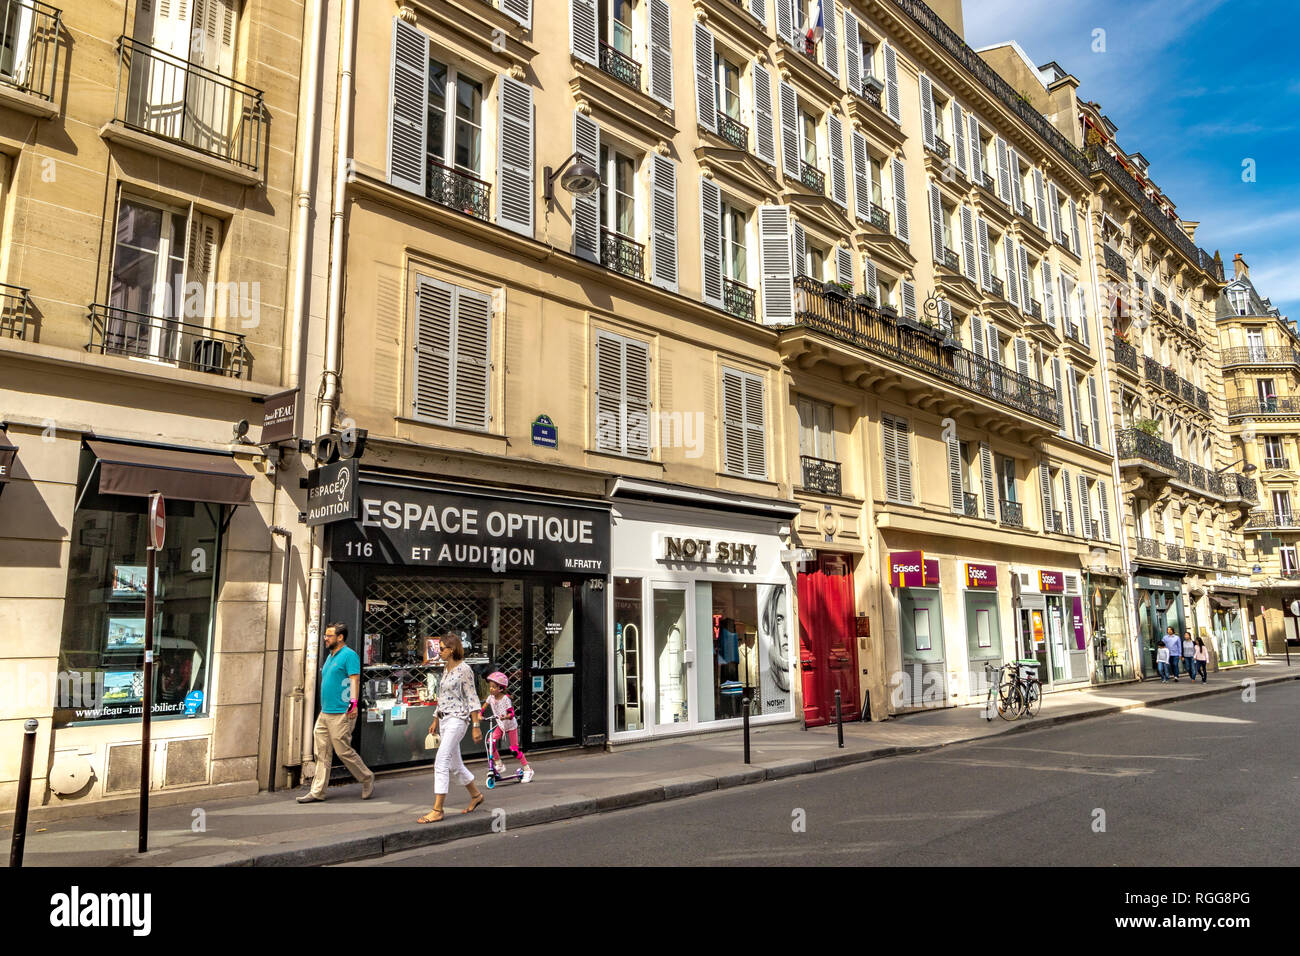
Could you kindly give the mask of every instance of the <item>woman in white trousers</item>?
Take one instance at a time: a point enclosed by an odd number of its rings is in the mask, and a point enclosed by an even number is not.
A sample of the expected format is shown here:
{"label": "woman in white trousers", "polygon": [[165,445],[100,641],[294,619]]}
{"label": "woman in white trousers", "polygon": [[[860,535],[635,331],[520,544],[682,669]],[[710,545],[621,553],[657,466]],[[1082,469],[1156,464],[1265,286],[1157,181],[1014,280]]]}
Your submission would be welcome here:
{"label": "woman in white trousers", "polygon": [[485,799],[475,784],[473,775],[463,763],[460,747],[465,732],[472,722],[472,739],[477,743],[483,739],[480,724],[482,706],[477,694],[473,672],[465,662],[463,645],[458,635],[450,633],[442,636],[439,655],[447,668],[439,686],[436,714],[430,728],[430,734],[441,733],[441,741],[436,755],[434,781],[435,799],[432,811],[418,818],[418,823],[432,823],[443,819],[443,806],[453,775],[457,782],[467,787],[471,800],[464,813],[473,812]]}

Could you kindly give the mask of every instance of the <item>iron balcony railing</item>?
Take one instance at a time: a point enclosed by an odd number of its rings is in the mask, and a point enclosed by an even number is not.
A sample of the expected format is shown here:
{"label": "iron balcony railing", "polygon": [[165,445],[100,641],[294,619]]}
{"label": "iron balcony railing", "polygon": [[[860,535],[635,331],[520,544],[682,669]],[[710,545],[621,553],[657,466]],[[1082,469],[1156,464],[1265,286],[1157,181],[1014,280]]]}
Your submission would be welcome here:
{"label": "iron balcony railing", "polygon": [[1179,386],[1180,378],[1175,370],[1168,368],[1163,368],[1163,384],[1165,389],[1171,392],[1175,395],[1179,395]]}
{"label": "iron balcony railing", "polygon": [[749,128],[744,124],[722,112],[717,113],[717,125],[719,136],[739,150],[749,150]]}
{"label": "iron balcony railing", "polygon": [[943,250],[943,265],[947,268],[955,272],[960,272],[960,262],[957,252],[949,248],[945,247]]}
{"label": "iron balcony railing", "polygon": [[637,90],[641,90],[641,65],[637,62],[606,43],[600,42],[599,65],[601,70]]}
{"label": "iron balcony railing", "polygon": [[837,496],[842,495],[841,474],[841,464],[837,461],[826,460],[809,456],[801,456],[803,488],[808,491]]}
{"label": "iron balcony railing", "polygon": [[0,283],[0,337],[5,337],[25,340],[30,326],[34,325],[33,305],[27,288]]}
{"label": "iron balcony railing", "polygon": [[755,320],[755,309],[756,295],[755,290],[732,279],[724,278],[723,283],[723,300],[725,311],[737,317],[751,321]]}
{"label": "iron balcony railing", "polygon": [[1162,309],[1167,309],[1167,297],[1163,292],[1157,289],[1158,290],[1154,290],[1153,297],[1157,306]]}
{"label": "iron balcony railing", "polygon": [[1084,345],[1080,327],[1068,322],[1064,323],[1064,336],[1067,340],[1072,341],[1080,345]]}
{"label": "iron balcony railing", "polygon": [[1137,373],[1139,369],[1138,362],[1138,354],[1136,348],[1124,340],[1113,336],[1115,355],[1117,363]]}
{"label": "iron balcony railing", "polygon": [[1160,556],[1160,544],[1157,540],[1143,537],[1136,537],[1137,552],[1140,557],[1157,558]]}
{"label": "iron balcony railing", "polygon": [[1194,487],[1204,490],[1208,489],[1206,478],[1206,471],[1204,467],[1194,463],[1190,465],[1190,484]]}
{"label": "iron balcony railing", "polygon": [[1235,479],[1238,495],[1243,499],[1253,501],[1258,499],[1257,480],[1240,474],[1230,474],[1223,476],[1227,479]]}
{"label": "iron balcony railing", "polygon": [[870,209],[870,221],[872,225],[886,233],[890,231],[890,212],[878,204],[873,202]]}
{"label": "iron balcony railing", "polygon": [[1262,399],[1249,397],[1230,399],[1227,403],[1227,413],[1230,417],[1254,415],[1281,415],[1300,414],[1300,398],[1293,396],[1283,396]]}
{"label": "iron balcony railing", "polygon": [[935,135],[933,146],[928,146],[927,149],[934,153],[942,159],[947,160],[951,153],[951,147],[949,143]]}
{"label": "iron balcony railing", "polygon": [[1227,569],[1228,565],[1228,559],[1226,554],[1221,553],[1216,555],[1216,567],[1219,569]]}
{"label": "iron balcony railing", "polygon": [[1024,528],[1023,515],[1023,508],[1020,502],[1005,499],[999,499],[999,506],[1000,520],[1002,525],[1010,527]]}
{"label": "iron balcony railing", "polygon": [[1171,444],[1136,427],[1128,427],[1120,430],[1116,436],[1116,448],[1119,459],[1135,459],[1150,462],[1171,470],[1175,469],[1175,458]]}
{"label": "iron balcony railing", "polygon": [[1212,258],[1209,263],[1182,228],[1177,219],[1166,214],[1148,197],[1143,189],[1117,159],[1101,146],[1088,147],[1086,155],[1091,167],[1089,171],[1103,173],[1119,186],[1138,210],[1158,229],[1169,243],[1179,250],[1192,262],[1213,275],[1214,267]]}
{"label": "iron balcony railing", "polygon": [[119,74],[114,117],[125,126],[253,171],[258,171],[269,124],[262,91],[124,36],[118,40]]}
{"label": "iron balcony railing", "polygon": [[485,221],[490,218],[490,194],[491,184],[471,174],[441,164],[429,158],[427,165],[427,194],[429,198],[440,204]]}
{"label": "iron balcony railing", "polygon": [[990,276],[990,289],[995,297],[1001,299],[1005,299],[1005,287],[1003,281],[996,276]]}
{"label": "iron balcony railing", "polygon": [[800,182],[807,188],[822,195],[825,191],[825,173],[813,165],[801,160],[800,167]]}
{"label": "iron balcony railing", "polygon": [[963,503],[964,515],[968,517],[979,517],[979,498],[977,494],[969,492],[963,492]]}
{"label": "iron balcony railing", "polygon": [[1274,512],[1262,511],[1250,513],[1248,517],[1246,527],[1250,529],[1293,529],[1300,528],[1300,520],[1290,512]]}
{"label": "iron balcony railing", "polygon": [[601,229],[601,263],[606,268],[637,279],[644,279],[644,263],[645,247],[639,243],[606,229]]}
{"label": "iron balcony railing", "polygon": [[103,304],[91,304],[89,313],[90,335],[86,350],[93,354],[112,355],[151,361],[180,368],[235,378],[247,378],[251,365],[244,335],[186,322],[176,318],[160,317]]}
{"label": "iron balcony railing", "polygon": [[0,85],[8,86],[50,102],[55,99],[59,40],[61,31],[61,11],[38,0],[0,0]]}
{"label": "iron balcony railing", "polygon": [[1144,356],[1144,367],[1146,380],[1159,386],[1163,384],[1163,371],[1162,367],[1156,359],[1150,356]]}
{"label": "iron balcony railing", "polygon": [[1065,530],[1062,512],[1053,510],[1047,513],[1045,531],[1064,534]]}
{"label": "iron balcony railing", "polygon": [[869,86],[864,83],[860,93],[863,99],[876,109],[883,111],[881,90],[873,86]]}
{"label": "iron balcony railing", "polygon": [[1119,251],[1108,245],[1103,246],[1105,266],[1118,275],[1123,280],[1127,280],[1128,271],[1126,262],[1123,256]]}
{"label": "iron balcony railing", "polygon": [[1241,346],[1222,349],[1222,366],[1250,364],[1271,365],[1291,365],[1300,366],[1300,351],[1288,346]]}
{"label": "iron balcony railing", "polygon": [[1206,489],[1213,495],[1220,498],[1227,497],[1226,484],[1223,476],[1207,469],[1206,472]]}
{"label": "iron balcony railing", "polygon": [[1001,202],[1001,198],[997,191],[996,185],[996,181],[991,173],[987,171],[983,171],[982,179],[978,184]]}
{"label": "iron balcony railing", "polygon": [[1041,321],[1043,316],[1042,304],[1038,300],[1029,299],[1027,311],[1030,316],[1035,319]]}
{"label": "iron balcony railing", "polygon": [[1179,378],[1179,395],[1182,401],[1188,405],[1195,406],[1196,400],[1196,391],[1194,386],[1186,380]]}
{"label": "iron balcony railing", "polygon": [[1195,403],[1198,408],[1205,412],[1209,412],[1209,401],[1207,392],[1200,388],[1195,388]]}
{"label": "iron balcony railing", "polygon": [[796,278],[796,324],[815,329],[880,356],[934,376],[957,388],[989,399],[1054,425],[1059,425],[1061,420],[1054,390],[996,361],[960,348],[943,348],[937,336],[905,326],[886,311],[869,305],[859,305],[853,300],[825,294],[823,283],[803,276]]}
{"label": "iron balcony railing", "polygon": [[1289,459],[1282,457],[1269,457],[1265,456],[1265,467],[1269,469],[1290,469]]}
{"label": "iron balcony railing", "polygon": [[1182,556],[1182,548],[1178,544],[1165,542],[1165,556],[1167,560],[1175,562],[1181,562]]}

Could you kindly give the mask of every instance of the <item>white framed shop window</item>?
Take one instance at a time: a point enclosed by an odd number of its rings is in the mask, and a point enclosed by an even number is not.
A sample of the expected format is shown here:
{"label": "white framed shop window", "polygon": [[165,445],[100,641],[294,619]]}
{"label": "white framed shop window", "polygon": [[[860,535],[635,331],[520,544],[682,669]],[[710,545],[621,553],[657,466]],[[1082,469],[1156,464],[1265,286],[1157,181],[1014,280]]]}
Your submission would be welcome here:
{"label": "white framed shop window", "polygon": [[976,626],[978,646],[982,648],[992,648],[991,616],[990,611],[986,609],[978,609],[976,612]]}
{"label": "white framed shop window", "polygon": [[916,651],[927,651],[932,649],[929,615],[929,608],[917,606],[914,610],[914,642]]}

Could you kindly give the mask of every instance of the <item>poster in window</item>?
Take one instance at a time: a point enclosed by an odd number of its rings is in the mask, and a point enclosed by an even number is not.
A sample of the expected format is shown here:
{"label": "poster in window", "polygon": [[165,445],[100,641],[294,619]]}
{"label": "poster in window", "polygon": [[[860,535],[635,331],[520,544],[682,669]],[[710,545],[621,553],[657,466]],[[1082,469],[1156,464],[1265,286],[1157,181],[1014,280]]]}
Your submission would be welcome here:
{"label": "poster in window", "polygon": [[104,684],[103,703],[108,704],[139,702],[143,700],[144,676],[142,671],[109,671],[104,674]]}
{"label": "poster in window", "polygon": [[762,714],[788,712],[791,705],[791,667],[789,619],[786,585],[760,585],[757,589],[759,604],[759,659]]}
{"label": "poster in window", "polygon": [[991,636],[990,613],[987,609],[979,609],[976,613],[976,625],[978,646],[981,648],[991,648],[992,644]]}
{"label": "poster in window", "polygon": [[106,644],[105,653],[115,653],[143,651],[145,643],[145,617],[131,617],[129,618],[109,618]]}
{"label": "poster in window", "polygon": [[929,615],[929,608],[918,607],[914,609],[914,620],[915,650],[920,651],[927,651],[932,649]]}
{"label": "poster in window", "polygon": [[[112,592],[112,598],[144,598],[146,589],[146,565],[114,565]],[[155,589],[157,586],[157,571],[155,571]]]}

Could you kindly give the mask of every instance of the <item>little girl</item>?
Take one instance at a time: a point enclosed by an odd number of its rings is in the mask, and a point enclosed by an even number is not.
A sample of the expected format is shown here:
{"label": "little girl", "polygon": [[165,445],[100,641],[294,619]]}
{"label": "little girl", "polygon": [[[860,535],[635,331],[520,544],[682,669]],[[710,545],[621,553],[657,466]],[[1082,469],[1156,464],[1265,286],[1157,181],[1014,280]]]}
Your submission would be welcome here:
{"label": "little girl", "polygon": [[[498,723],[491,736],[493,753],[499,756],[501,742],[504,735],[508,734],[511,752],[523,769],[522,783],[530,782],[533,777],[533,770],[529,765],[523,752],[519,749],[517,723],[511,698],[506,694],[508,679],[503,672],[497,671],[489,675],[488,679],[490,695],[484,706],[490,707]],[[499,774],[504,774],[504,766],[498,762],[496,769]]]}

